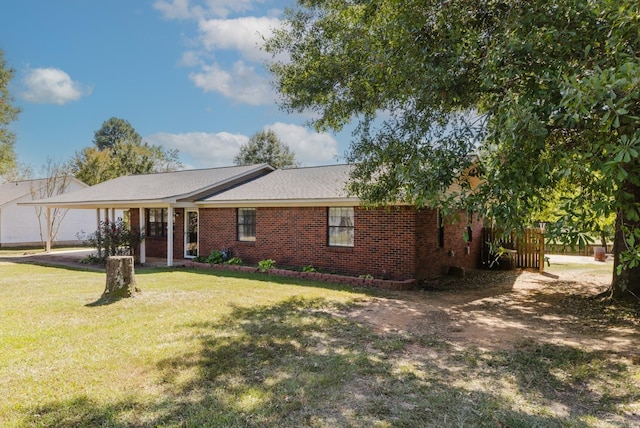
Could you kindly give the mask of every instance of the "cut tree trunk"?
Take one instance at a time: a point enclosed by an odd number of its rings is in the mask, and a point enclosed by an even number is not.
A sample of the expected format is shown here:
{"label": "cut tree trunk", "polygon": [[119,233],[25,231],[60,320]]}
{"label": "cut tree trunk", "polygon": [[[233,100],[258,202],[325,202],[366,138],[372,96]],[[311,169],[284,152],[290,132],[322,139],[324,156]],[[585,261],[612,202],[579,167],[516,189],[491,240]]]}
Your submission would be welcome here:
{"label": "cut tree trunk", "polygon": [[102,298],[118,298],[131,297],[140,290],[136,286],[134,264],[134,260],[132,256],[109,256],[106,262],[106,285]]}

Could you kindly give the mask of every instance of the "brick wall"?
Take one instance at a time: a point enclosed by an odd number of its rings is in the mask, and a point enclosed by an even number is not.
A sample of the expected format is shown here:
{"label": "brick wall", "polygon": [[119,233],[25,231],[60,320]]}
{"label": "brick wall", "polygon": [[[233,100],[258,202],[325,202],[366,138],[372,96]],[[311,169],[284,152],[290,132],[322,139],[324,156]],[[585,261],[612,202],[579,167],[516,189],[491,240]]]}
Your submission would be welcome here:
{"label": "brick wall", "polygon": [[[301,268],[310,264],[324,272],[351,275],[371,275],[377,278],[399,280],[427,278],[434,275],[444,274],[451,265],[473,268],[478,266],[481,243],[481,222],[474,221],[472,240],[467,251],[463,235],[466,228],[466,221],[445,225],[444,247],[438,247],[437,210],[416,210],[411,207],[402,207],[371,209],[355,207],[355,242],[353,247],[331,247],[327,245],[327,207],[279,207],[279,208],[256,208],[256,242],[241,242],[237,240],[237,212],[235,208],[200,208],[199,213],[199,247],[201,255],[208,255],[212,250],[231,249],[233,255],[241,258],[247,264],[255,265],[262,259],[274,259],[279,268]],[[183,259],[184,243],[184,209],[176,209],[174,258]],[[166,257],[166,239],[147,238],[147,257]],[[137,225],[137,209],[131,211],[132,224]]]}
{"label": "brick wall", "polygon": [[476,215],[473,215],[471,242],[465,242],[464,237],[467,228],[466,213],[459,212],[456,219],[444,219],[444,245],[440,246],[438,238],[438,217],[437,210],[425,209],[417,212],[416,239],[416,268],[415,279],[422,279],[433,276],[446,274],[450,266],[458,266],[469,269],[478,267],[482,245],[482,222],[478,220]]}
{"label": "brick wall", "polygon": [[355,247],[328,247],[327,242],[327,207],[303,207],[285,208],[257,208],[256,213],[256,242],[237,242],[236,209],[217,209],[209,208],[200,210],[200,254],[207,254],[212,250],[230,248],[235,256],[242,258],[245,263],[254,264],[263,259],[274,259],[279,267],[299,268],[311,264],[322,271],[353,275],[372,275],[379,278],[385,277],[400,280],[413,278],[415,255],[415,238],[412,232],[415,226],[415,212],[409,208],[387,210],[383,209],[370,210],[355,208]]}

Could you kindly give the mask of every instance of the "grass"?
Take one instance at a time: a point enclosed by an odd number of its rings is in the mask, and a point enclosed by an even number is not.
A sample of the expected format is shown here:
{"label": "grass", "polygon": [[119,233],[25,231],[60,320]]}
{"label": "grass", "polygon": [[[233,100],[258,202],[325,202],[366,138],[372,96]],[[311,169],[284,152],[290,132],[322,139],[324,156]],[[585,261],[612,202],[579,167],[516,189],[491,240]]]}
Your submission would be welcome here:
{"label": "grass", "polygon": [[0,262],[0,427],[200,427],[352,427],[476,426],[497,427],[564,426],[587,427],[624,425],[633,411],[638,412],[640,371],[634,362],[608,351],[589,352],[570,346],[557,346],[522,340],[513,350],[488,352],[424,335],[397,331],[380,333],[348,316],[354,305],[371,299],[371,291],[259,275],[176,269],[140,269],[136,279],[143,292],[134,298],[104,304],[98,299],[104,287],[104,273]]}
{"label": "grass", "polygon": [[[45,249],[41,246],[18,246],[16,247],[2,247],[0,250],[0,257],[11,257],[20,256],[26,254],[37,254],[44,253]],[[55,253],[56,252],[72,250],[89,250],[89,247],[71,246],[56,246],[50,250]]]}

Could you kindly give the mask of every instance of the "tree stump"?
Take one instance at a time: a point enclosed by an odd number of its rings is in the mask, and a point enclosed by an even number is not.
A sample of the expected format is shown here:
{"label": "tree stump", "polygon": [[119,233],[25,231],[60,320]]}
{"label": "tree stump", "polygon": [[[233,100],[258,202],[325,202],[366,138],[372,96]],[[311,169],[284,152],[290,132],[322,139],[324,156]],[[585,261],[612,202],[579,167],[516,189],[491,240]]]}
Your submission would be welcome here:
{"label": "tree stump", "polygon": [[132,297],[136,292],[140,291],[136,286],[134,266],[134,258],[131,256],[109,256],[106,261],[106,286],[102,298],[117,298]]}

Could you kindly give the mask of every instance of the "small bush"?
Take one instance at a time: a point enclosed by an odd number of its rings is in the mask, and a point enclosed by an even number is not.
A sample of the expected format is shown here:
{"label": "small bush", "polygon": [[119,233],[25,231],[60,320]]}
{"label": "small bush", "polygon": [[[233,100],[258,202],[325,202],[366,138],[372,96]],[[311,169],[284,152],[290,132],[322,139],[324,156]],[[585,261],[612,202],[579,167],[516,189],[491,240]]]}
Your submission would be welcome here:
{"label": "small bush", "polygon": [[302,270],[304,272],[317,272],[318,270],[311,264],[308,265],[303,267]]}
{"label": "small bush", "polygon": [[241,258],[237,257],[231,257],[226,263],[230,265],[243,265],[243,262]]}
{"label": "small bush", "polygon": [[207,258],[207,263],[212,264],[221,264],[224,260],[223,261],[223,256],[221,252],[216,250],[213,250],[209,255]]}
{"label": "small bush", "polygon": [[136,245],[142,241],[144,234],[135,232],[129,229],[128,225],[120,218],[113,222],[108,221],[110,220],[101,221],[97,230],[91,234],[87,234],[83,232],[76,234],[78,238],[83,240],[83,244],[96,249],[96,253],[86,258],[83,262],[94,264],[105,264],[108,257],[110,256],[133,255]]}
{"label": "small bush", "polygon": [[275,260],[269,259],[265,260],[263,260],[259,261],[258,265],[260,272],[266,273],[264,272],[266,272],[274,267],[276,263]]}

